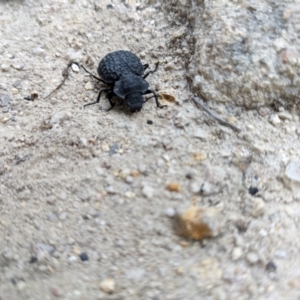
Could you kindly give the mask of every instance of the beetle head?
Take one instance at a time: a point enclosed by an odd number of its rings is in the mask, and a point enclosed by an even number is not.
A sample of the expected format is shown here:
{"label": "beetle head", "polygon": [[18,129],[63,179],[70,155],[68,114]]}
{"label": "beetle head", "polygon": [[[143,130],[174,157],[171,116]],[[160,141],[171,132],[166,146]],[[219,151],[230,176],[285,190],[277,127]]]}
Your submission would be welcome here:
{"label": "beetle head", "polygon": [[130,108],[132,112],[140,111],[144,102],[144,101],[143,97],[141,93],[130,93],[126,98],[126,100],[125,104]]}

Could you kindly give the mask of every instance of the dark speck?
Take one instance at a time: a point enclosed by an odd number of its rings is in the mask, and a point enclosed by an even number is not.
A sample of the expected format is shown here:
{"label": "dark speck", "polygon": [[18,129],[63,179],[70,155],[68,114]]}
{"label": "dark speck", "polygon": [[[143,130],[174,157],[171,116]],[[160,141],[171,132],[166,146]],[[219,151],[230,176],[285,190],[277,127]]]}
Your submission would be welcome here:
{"label": "dark speck", "polygon": [[153,123],[153,121],[148,119],[147,122],[147,124],[152,125]]}
{"label": "dark speck", "polygon": [[119,147],[118,143],[113,144],[111,147],[110,145],[109,155],[111,156],[116,153],[119,148]]}
{"label": "dark speck", "polygon": [[277,267],[273,261],[269,261],[266,265],[266,270],[271,272],[275,272],[277,268]]}
{"label": "dark speck", "polygon": [[37,258],[38,257],[32,256],[29,261],[29,263],[33,263],[37,262]]}
{"label": "dark speck", "polygon": [[186,178],[190,180],[193,179],[193,173],[192,172],[189,172],[186,174]]}
{"label": "dark speck", "polygon": [[252,196],[258,193],[259,189],[258,191],[258,188],[250,186],[250,188],[248,190],[249,192]]}
{"label": "dark speck", "polygon": [[113,7],[110,3],[108,6],[107,4],[107,9],[113,9]]}
{"label": "dark speck", "polygon": [[235,223],[235,224],[237,228],[240,233],[246,232],[246,231],[248,228],[248,222],[247,222],[243,220],[237,220]]}
{"label": "dark speck", "polygon": [[84,252],[79,255],[79,256],[81,260],[81,261],[85,261],[89,260],[89,259],[88,255]]}

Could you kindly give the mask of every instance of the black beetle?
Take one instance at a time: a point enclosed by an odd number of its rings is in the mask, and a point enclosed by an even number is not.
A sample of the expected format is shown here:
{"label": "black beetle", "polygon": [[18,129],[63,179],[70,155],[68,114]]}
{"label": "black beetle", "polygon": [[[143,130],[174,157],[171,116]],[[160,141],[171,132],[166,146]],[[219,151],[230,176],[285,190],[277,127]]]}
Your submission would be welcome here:
{"label": "black beetle", "polygon": [[138,57],[130,51],[119,50],[108,54],[100,61],[97,71],[101,78],[96,77],[82,66],[84,70],[94,78],[106,84],[110,85],[110,87],[105,89],[100,90],[97,99],[97,101],[84,105],[84,107],[98,103],[99,103],[102,92],[106,92],[111,106],[107,111],[111,110],[116,104],[111,100],[115,96],[123,100],[125,105],[131,109],[131,111],[140,111],[143,104],[148,100],[144,100],[143,95],[149,94],[153,94],[157,107],[161,108],[166,107],[159,103],[156,93],[152,90],[148,89],[149,85],[147,81],[145,80],[148,75],[156,72],[158,66],[157,62],[155,70],[150,71],[143,76],[144,72],[150,65],[146,64],[143,65]]}

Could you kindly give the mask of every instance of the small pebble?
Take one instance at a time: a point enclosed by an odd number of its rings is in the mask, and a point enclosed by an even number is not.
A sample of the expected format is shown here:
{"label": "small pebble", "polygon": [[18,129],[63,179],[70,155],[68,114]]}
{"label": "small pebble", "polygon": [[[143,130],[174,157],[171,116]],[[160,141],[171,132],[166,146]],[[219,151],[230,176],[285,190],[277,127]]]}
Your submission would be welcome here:
{"label": "small pebble", "polygon": [[109,152],[110,150],[109,146],[106,142],[102,142],[102,143],[101,147],[104,152]]}
{"label": "small pebble", "polygon": [[152,125],[153,123],[153,121],[151,120],[147,120],[147,124]]}
{"label": "small pebble", "polygon": [[19,93],[19,90],[15,88],[12,88],[12,93],[15,95]]}
{"label": "small pebble", "polygon": [[10,101],[10,99],[9,95],[5,94],[1,94],[0,92],[0,106],[3,107],[8,106]]}
{"label": "small pebble", "polygon": [[253,252],[251,252],[247,254],[246,259],[248,262],[248,263],[253,264],[257,263],[259,259],[257,254]]}
{"label": "small pebble", "polygon": [[119,145],[120,144],[116,143],[112,145],[111,145],[109,149],[109,156],[111,156],[115,154],[119,149]]}
{"label": "small pebble", "polygon": [[176,212],[175,209],[170,207],[171,208],[167,208],[165,211],[165,215],[171,218],[175,216]]}
{"label": "small pebble", "polygon": [[193,174],[194,176],[193,172],[190,172],[186,173],[185,177],[190,180],[193,179]]}
{"label": "small pebble", "polygon": [[191,183],[190,187],[190,191],[194,194],[196,194],[200,192],[201,188],[201,184],[197,182],[192,182],[194,183]]}
{"label": "small pebble", "polygon": [[241,248],[239,247],[235,247],[232,252],[232,258],[233,260],[237,260],[241,257],[243,253]]}
{"label": "small pebble", "polygon": [[131,191],[126,191],[128,192],[124,192],[126,193],[124,194],[127,199],[133,199],[135,197],[135,193],[134,193]]}
{"label": "small pebble", "polygon": [[26,283],[23,281],[19,281],[17,284],[17,286],[18,290],[22,291],[22,289],[23,291],[26,286]]}
{"label": "small pebble", "polygon": [[138,167],[138,171],[143,174],[145,174],[147,171],[147,166],[145,165],[139,165]]}
{"label": "small pebble", "polygon": [[266,270],[271,272],[275,272],[277,268],[277,267],[273,261],[269,261],[266,265]]}
{"label": "small pebble", "polygon": [[275,126],[281,123],[281,121],[278,116],[277,114],[272,114],[274,115],[271,115],[269,120],[270,122],[271,123]]}
{"label": "small pebble", "polygon": [[85,261],[89,260],[89,258],[87,254],[87,253],[84,252],[79,255],[79,256],[81,260],[81,261]]}
{"label": "small pebble", "polygon": [[109,186],[105,188],[106,192],[109,194],[115,194],[115,190],[114,190],[113,186]]}
{"label": "small pebble", "polygon": [[142,192],[143,196],[144,196],[149,199],[151,199],[153,197],[154,193],[154,189],[152,187],[148,186],[144,186],[142,190]]}
{"label": "small pebble", "polygon": [[174,182],[172,182],[168,184],[167,185],[166,187],[167,189],[168,190],[172,192],[179,192],[181,191],[181,187],[180,183]]}
{"label": "small pebble", "polygon": [[100,282],[99,287],[101,290],[107,293],[111,294],[115,291],[116,287],[116,284],[114,279],[112,278],[108,278],[104,279],[104,280]]}
{"label": "small pebble", "polygon": [[252,216],[257,217],[263,214],[266,210],[266,205],[264,201],[260,198],[257,198],[254,202],[252,212]]}
{"label": "small pebble", "polygon": [[78,73],[79,72],[79,68],[78,65],[77,65],[73,63],[72,66],[73,73],[74,72]]}
{"label": "small pebble", "polygon": [[283,111],[284,112],[280,112],[279,111],[278,116],[281,120],[287,120],[291,121],[293,118],[293,117],[289,112]]}
{"label": "small pebble", "polygon": [[287,166],[285,171],[285,175],[287,178],[288,179],[297,183],[300,183],[300,162],[298,161],[291,161]]}
{"label": "small pebble", "polygon": [[85,90],[92,90],[93,88],[93,86],[91,82],[87,82],[85,85]]}
{"label": "small pebble", "polygon": [[42,243],[37,243],[32,246],[32,256],[36,258],[39,262],[45,260],[49,259],[49,257],[53,255],[56,249],[51,245]]}
{"label": "small pebble", "polygon": [[77,261],[77,257],[73,255],[72,255],[70,256],[69,256],[68,260],[71,264],[72,263]]}
{"label": "small pebble", "polygon": [[32,49],[32,52],[36,55],[43,55],[45,50],[40,47],[36,47]]}
{"label": "small pebble", "polygon": [[24,64],[20,64],[22,63],[18,64],[14,64],[13,67],[18,70],[20,70],[24,68]]}
{"label": "small pebble", "polygon": [[258,191],[258,188],[250,186],[250,189],[249,187],[248,192],[252,195],[256,195],[254,194],[258,193],[259,189]]}
{"label": "small pebble", "polygon": [[214,207],[202,207],[192,206],[187,209],[182,215],[175,219],[178,224],[178,234],[188,238],[199,240],[203,240],[204,238],[217,236],[220,232],[221,228],[221,220],[218,209]]}
{"label": "small pebble", "polygon": [[280,250],[276,250],[275,255],[277,258],[281,258],[282,259],[286,257],[287,256],[287,252],[284,250],[278,249]]}
{"label": "small pebble", "polygon": [[131,176],[126,176],[125,181],[126,183],[131,184],[134,182],[134,178]]}
{"label": "small pebble", "polygon": [[65,212],[61,213],[59,216],[59,220],[63,221],[66,220],[67,216],[67,213]]}
{"label": "small pebble", "polygon": [[62,295],[61,291],[58,289],[53,287],[53,288],[50,289],[51,292],[53,296],[57,297],[61,297]]}
{"label": "small pebble", "polygon": [[9,67],[9,65],[5,64],[1,64],[1,71],[8,71]]}

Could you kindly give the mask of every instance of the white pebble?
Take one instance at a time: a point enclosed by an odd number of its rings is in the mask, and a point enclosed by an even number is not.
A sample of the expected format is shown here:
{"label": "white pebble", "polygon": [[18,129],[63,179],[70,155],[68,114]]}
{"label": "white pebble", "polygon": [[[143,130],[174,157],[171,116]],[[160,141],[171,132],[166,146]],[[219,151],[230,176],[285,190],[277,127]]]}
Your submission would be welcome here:
{"label": "white pebble", "polygon": [[71,264],[72,263],[77,261],[78,259],[76,256],[72,255],[68,258],[68,260]]}
{"label": "white pebble", "polygon": [[131,176],[126,176],[125,181],[126,183],[131,184],[134,182],[134,178]]}
{"label": "white pebble", "polygon": [[110,294],[114,292],[116,287],[116,284],[114,279],[112,278],[108,278],[104,279],[104,280],[100,282],[99,287],[101,290],[107,293],[111,293]]}
{"label": "white pebble", "polygon": [[9,65],[5,64],[1,64],[1,70],[4,71],[8,71],[9,67]]}
{"label": "white pebble", "polygon": [[194,183],[191,183],[190,187],[190,191],[194,194],[196,194],[200,192],[201,188],[201,184],[197,182],[192,182]]}
{"label": "white pebble", "polygon": [[36,47],[32,49],[33,53],[36,55],[43,55],[44,51],[45,50],[40,47]]}
{"label": "white pebble", "polygon": [[93,86],[91,82],[87,82],[85,85],[85,90],[92,90],[93,88]]}
{"label": "white pebble", "polygon": [[21,64],[14,64],[13,67],[18,70],[20,70],[24,68],[24,64],[20,63]]}
{"label": "white pebble", "polygon": [[274,255],[276,256],[274,257],[281,258],[285,258],[287,256],[287,252],[283,250],[277,250]]}
{"label": "white pebble", "polygon": [[266,205],[264,201],[260,198],[257,198],[254,202],[253,208],[252,211],[252,216],[257,217],[263,214],[266,210]]}
{"label": "white pebble", "polygon": [[105,188],[106,192],[109,194],[115,194],[115,190],[114,190],[113,186],[109,186]]}
{"label": "white pebble", "polygon": [[78,65],[77,65],[73,63],[72,66],[73,73],[74,72],[78,73],[79,72],[79,68]]}
{"label": "white pebble", "polygon": [[237,260],[241,257],[243,253],[241,248],[239,247],[235,247],[232,252],[232,258],[233,260]]}
{"label": "white pebble", "polygon": [[284,112],[280,112],[279,111],[278,116],[281,120],[287,120],[291,121],[293,118],[293,117],[289,112],[283,111]]}
{"label": "white pebble", "polygon": [[87,139],[82,137],[81,139],[80,137],[80,143],[85,147],[89,146],[88,145],[88,143]]}
{"label": "white pebble", "polygon": [[167,208],[165,211],[165,215],[171,218],[175,216],[176,212],[175,209],[170,207],[171,208]]}
{"label": "white pebble", "polygon": [[272,114],[274,115],[271,115],[269,120],[270,122],[271,123],[276,126],[277,125],[281,123],[281,121],[278,116],[277,114]]}
{"label": "white pebble", "polygon": [[144,186],[142,190],[142,192],[143,196],[144,196],[149,199],[153,197],[154,193],[154,189],[152,187],[148,186]]}
{"label": "white pebble", "polygon": [[290,162],[287,166],[285,172],[286,177],[292,181],[294,181],[300,183],[300,163],[297,161],[292,161],[294,162]]}
{"label": "white pebble", "polygon": [[18,290],[22,291],[26,286],[26,283],[23,281],[19,281],[17,284],[17,286]]}
{"label": "white pebble", "polygon": [[259,258],[258,259],[258,255],[256,253],[252,252],[251,252],[247,254],[246,259],[248,262],[248,263],[253,264],[257,263]]}
{"label": "white pebble", "polygon": [[196,88],[201,87],[201,85],[203,81],[201,76],[200,75],[196,75],[194,78],[193,83],[193,87]]}
{"label": "white pebble", "polygon": [[19,90],[15,88],[12,88],[12,93],[15,95],[19,93]]}

